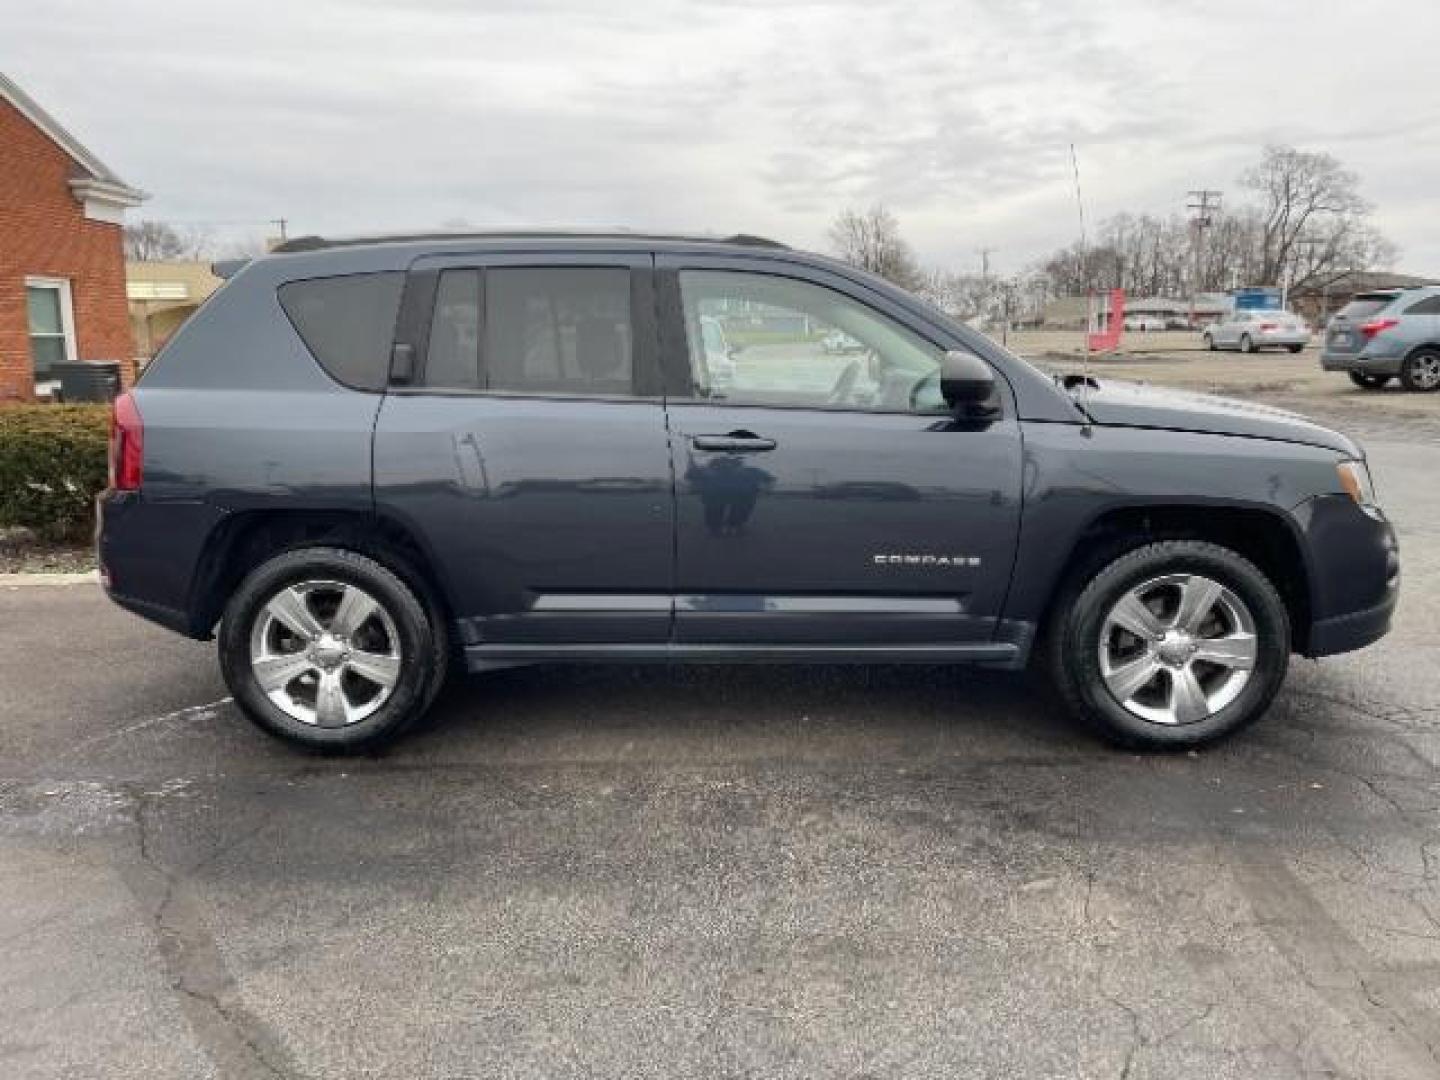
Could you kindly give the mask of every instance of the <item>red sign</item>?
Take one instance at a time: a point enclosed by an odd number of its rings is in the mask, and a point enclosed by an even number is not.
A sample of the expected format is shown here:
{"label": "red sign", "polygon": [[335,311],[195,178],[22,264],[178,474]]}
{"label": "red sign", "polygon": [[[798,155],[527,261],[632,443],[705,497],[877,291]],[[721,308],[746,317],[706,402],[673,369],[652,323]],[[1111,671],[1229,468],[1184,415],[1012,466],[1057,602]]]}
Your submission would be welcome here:
{"label": "red sign", "polygon": [[[1108,313],[1101,312],[1098,329],[1092,329],[1087,333],[1086,346],[1088,352],[1109,352],[1118,348],[1123,327],[1123,319],[1125,303],[1125,292],[1121,288],[1108,291],[1109,305]],[[1108,294],[1100,294],[1099,298]]]}

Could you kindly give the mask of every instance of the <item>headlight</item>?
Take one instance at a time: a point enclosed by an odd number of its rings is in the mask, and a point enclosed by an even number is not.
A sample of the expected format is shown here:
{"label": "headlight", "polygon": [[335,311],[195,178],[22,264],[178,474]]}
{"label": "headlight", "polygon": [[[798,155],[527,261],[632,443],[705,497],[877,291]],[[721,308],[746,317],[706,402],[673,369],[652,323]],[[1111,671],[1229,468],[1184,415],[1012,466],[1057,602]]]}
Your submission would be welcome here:
{"label": "headlight", "polygon": [[1337,472],[1342,488],[1362,509],[1370,510],[1379,509],[1372,480],[1365,462],[1358,460],[1347,460],[1337,463]]}

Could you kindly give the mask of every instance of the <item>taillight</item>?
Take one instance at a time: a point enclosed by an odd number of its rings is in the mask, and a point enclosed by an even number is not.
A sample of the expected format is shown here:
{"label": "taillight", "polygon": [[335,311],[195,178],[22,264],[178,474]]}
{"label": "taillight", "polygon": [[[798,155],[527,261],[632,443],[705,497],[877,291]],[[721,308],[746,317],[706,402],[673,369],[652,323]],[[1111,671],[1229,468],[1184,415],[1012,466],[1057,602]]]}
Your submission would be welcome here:
{"label": "taillight", "polygon": [[1259,330],[1263,332],[1273,331],[1278,329],[1278,324],[1272,322],[1270,323],[1260,323]]}
{"label": "taillight", "polygon": [[1399,319],[1385,318],[1372,320],[1360,325],[1360,332],[1369,340],[1377,335],[1399,324]]}
{"label": "taillight", "polygon": [[137,491],[141,487],[143,468],[143,421],[131,393],[125,393],[115,398],[112,408],[109,454],[109,485],[114,491]]}

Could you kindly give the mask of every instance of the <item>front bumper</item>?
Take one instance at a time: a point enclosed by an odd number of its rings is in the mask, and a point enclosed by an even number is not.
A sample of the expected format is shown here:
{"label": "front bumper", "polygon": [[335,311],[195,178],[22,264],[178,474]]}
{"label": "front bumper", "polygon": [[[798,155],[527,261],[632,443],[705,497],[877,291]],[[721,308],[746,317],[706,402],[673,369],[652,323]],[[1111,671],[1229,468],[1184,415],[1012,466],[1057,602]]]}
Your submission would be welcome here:
{"label": "front bumper", "polygon": [[1371,608],[1313,622],[1311,626],[1307,654],[1313,657],[1328,656],[1357,650],[1377,641],[1388,633],[1393,615],[1398,603],[1398,588],[1380,603]]}
{"label": "front bumper", "polygon": [[1329,495],[1310,500],[1295,513],[1305,535],[1311,584],[1311,619],[1300,650],[1307,656],[1320,657],[1355,650],[1375,642],[1387,633],[1399,599],[1400,569],[1396,534],[1388,520],[1362,511],[1347,495]]}

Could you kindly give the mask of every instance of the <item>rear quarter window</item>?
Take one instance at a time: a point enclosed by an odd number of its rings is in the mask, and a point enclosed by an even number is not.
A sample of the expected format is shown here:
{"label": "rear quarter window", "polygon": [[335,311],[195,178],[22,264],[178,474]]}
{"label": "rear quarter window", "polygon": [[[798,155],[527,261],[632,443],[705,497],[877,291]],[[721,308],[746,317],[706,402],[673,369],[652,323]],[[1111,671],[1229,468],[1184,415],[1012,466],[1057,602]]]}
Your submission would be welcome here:
{"label": "rear quarter window", "polygon": [[1419,300],[1403,311],[1404,315],[1433,315],[1440,314],[1440,295],[1432,295]]}
{"label": "rear quarter window", "polygon": [[1369,297],[1365,296],[1357,297],[1345,305],[1337,314],[1353,321],[1366,320],[1391,304],[1396,299],[1393,295]]}
{"label": "rear quarter window", "polygon": [[331,377],[350,388],[373,391],[382,390],[388,380],[389,360],[404,277],[401,271],[306,279],[281,285],[277,291],[280,304],[310,352]]}

